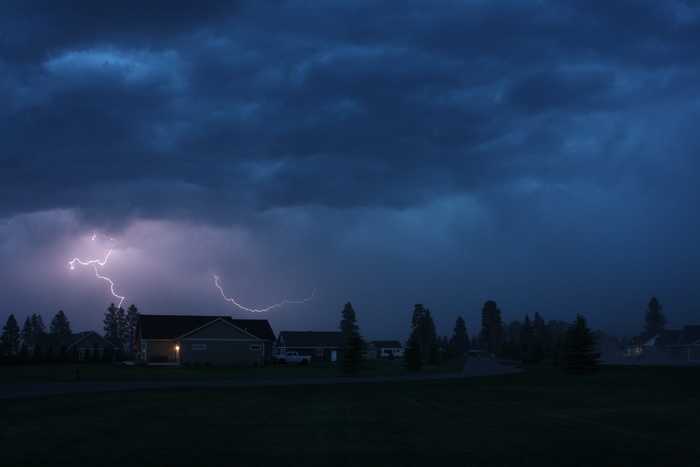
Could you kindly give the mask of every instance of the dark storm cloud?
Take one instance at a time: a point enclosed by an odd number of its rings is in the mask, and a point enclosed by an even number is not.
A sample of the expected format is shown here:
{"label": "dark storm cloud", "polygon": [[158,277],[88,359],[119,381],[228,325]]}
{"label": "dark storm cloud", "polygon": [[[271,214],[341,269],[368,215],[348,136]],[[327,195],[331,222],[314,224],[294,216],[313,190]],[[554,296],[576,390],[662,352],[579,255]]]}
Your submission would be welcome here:
{"label": "dark storm cloud", "polygon": [[[351,283],[361,284],[370,271],[397,263],[395,283],[383,287],[416,289],[420,280],[409,274],[420,264],[434,272],[424,283],[426,293],[433,287],[447,307],[460,300],[453,291],[480,274],[475,264],[493,264],[467,288],[481,300],[543,292],[556,285],[562,296],[602,283],[590,277],[620,278],[639,265],[640,251],[651,248],[654,261],[675,264],[685,277],[698,277],[690,257],[680,259],[700,225],[698,212],[700,168],[697,160],[700,82],[700,13],[691,2],[610,2],[508,1],[402,2],[154,2],[4,2],[0,8],[0,134],[0,214],[9,233],[15,225],[33,233],[50,220],[67,224],[66,238],[74,234],[75,223],[130,235],[151,230],[160,238],[169,234],[147,222],[163,221],[189,229],[248,228],[256,242],[242,243],[257,252],[272,251],[310,270],[323,268],[345,278],[332,262],[353,263]],[[217,233],[210,243],[220,247],[227,234]],[[501,284],[499,270],[508,270],[509,285]],[[138,230],[132,219],[145,220],[150,227]],[[657,276],[638,281],[652,285]]]}

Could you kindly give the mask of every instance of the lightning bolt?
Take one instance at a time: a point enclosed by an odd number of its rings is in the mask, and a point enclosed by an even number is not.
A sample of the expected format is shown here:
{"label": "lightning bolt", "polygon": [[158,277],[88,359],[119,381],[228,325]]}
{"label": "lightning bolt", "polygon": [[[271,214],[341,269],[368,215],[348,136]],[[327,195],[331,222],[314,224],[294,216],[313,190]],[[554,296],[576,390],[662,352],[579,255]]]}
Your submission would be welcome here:
{"label": "lightning bolt", "polygon": [[219,277],[214,274],[214,281],[215,285],[219,290],[222,296],[225,300],[230,302],[239,308],[243,310],[255,313],[259,313],[266,312],[270,310],[275,308],[280,307],[286,304],[302,304],[313,299],[317,290],[313,283],[311,284],[313,287],[313,291],[309,297],[298,301],[286,300],[263,309],[254,309],[248,308],[238,303],[233,299],[226,296],[222,288],[218,283]]}
{"label": "lightning bolt", "polygon": [[[76,257],[71,261],[69,263],[71,270],[74,270],[77,264],[84,266],[93,266],[96,277],[109,283],[111,294],[116,298],[120,300],[116,308],[120,308],[125,297],[115,293],[113,281],[109,278],[100,274],[98,270],[98,265],[103,267],[106,263],[113,250],[110,249],[102,262],[98,259],[87,261],[83,261]],[[97,235],[95,230],[93,233],[91,240],[94,241]],[[103,237],[113,241],[114,239],[107,237]]]}

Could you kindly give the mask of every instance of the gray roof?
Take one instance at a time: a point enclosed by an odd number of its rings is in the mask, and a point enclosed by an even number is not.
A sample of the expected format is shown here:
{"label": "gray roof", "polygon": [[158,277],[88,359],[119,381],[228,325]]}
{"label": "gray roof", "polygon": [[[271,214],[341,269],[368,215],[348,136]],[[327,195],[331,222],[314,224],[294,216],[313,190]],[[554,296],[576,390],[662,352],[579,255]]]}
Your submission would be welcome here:
{"label": "gray roof", "polygon": [[93,335],[106,343],[106,344],[115,348],[120,348],[122,347],[111,340],[104,337],[93,331],[86,331],[76,334],[60,334],[40,333],[34,336],[34,340],[33,344],[35,348],[37,347],[59,349],[64,345],[68,348],[76,347],[82,341]]}
{"label": "gray roof", "polygon": [[675,346],[679,345],[682,333],[682,331],[678,330],[663,330],[656,338],[654,345],[657,346]]}
{"label": "gray roof", "polygon": [[305,348],[339,348],[343,346],[343,333],[339,331],[332,331],[328,332],[320,331],[281,331],[278,340],[278,347]]}
{"label": "gray roof", "polygon": [[268,320],[262,319],[235,319],[225,316],[178,315],[148,315],[140,314],[137,331],[137,335],[140,334],[143,339],[161,340],[169,340],[176,339],[208,324],[217,320],[223,320],[232,325],[262,340],[274,341],[275,337]]}
{"label": "gray roof", "polygon": [[698,344],[700,341],[700,325],[687,325],[683,327],[681,332],[680,345],[689,345]]}

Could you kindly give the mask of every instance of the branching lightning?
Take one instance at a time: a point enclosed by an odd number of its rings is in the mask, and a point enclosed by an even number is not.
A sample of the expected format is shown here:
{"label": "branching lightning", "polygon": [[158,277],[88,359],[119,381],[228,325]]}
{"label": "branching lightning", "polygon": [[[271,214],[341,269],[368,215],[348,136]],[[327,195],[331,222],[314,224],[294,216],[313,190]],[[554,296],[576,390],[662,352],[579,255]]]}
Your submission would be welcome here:
{"label": "branching lightning", "polygon": [[259,313],[266,312],[270,310],[275,308],[280,307],[286,304],[302,304],[313,299],[317,290],[315,286],[314,287],[312,283],[313,289],[311,295],[307,298],[298,301],[286,300],[263,309],[254,309],[248,308],[238,303],[233,299],[226,296],[222,288],[218,283],[219,277],[214,274],[214,283],[221,293],[222,296],[225,300],[230,302],[239,308],[246,311],[254,313]]}
{"label": "branching lightning", "polygon": [[[83,261],[76,257],[71,261],[69,263],[71,270],[74,270],[77,264],[84,266],[93,266],[96,277],[109,283],[111,293],[115,298],[119,299],[119,303],[117,304],[117,308],[120,308],[125,297],[117,294],[114,290],[114,282],[109,278],[100,274],[98,270],[98,265],[103,267],[106,263],[113,250],[110,249],[103,260],[96,259],[88,261]],[[94,231],[91,240],[94,241],[97,236],[96,231]],[[104,237],[112,242],[114,239],[108,237]]]}

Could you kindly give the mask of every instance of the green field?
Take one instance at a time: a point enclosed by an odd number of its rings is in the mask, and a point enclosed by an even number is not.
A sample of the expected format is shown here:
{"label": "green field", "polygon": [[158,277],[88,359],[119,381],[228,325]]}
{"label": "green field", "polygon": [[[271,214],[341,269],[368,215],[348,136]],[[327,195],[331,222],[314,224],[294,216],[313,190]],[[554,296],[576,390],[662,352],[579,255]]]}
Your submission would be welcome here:
{"label": "green field", "polygon": [[448,380],[245,388],[147,390],[0,400],[0,440],[3,466],[58,465],[142,466],[226,465],[361,466],[469,465],[478,466],[570,466],[589,465],[644,466],[700,466],[700,367],[603,367],[597,375],[569,376],[544,365],[527,367],[524,373]]}

